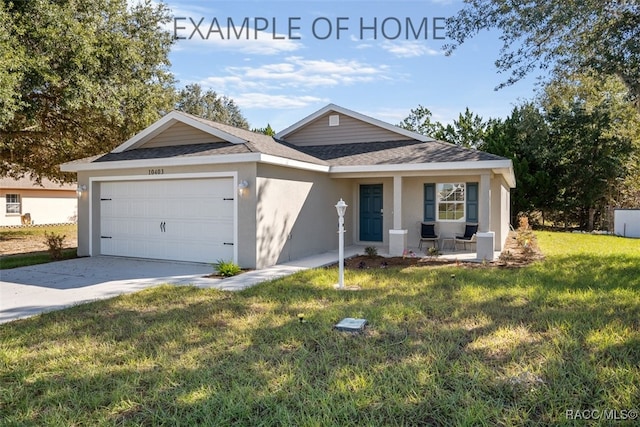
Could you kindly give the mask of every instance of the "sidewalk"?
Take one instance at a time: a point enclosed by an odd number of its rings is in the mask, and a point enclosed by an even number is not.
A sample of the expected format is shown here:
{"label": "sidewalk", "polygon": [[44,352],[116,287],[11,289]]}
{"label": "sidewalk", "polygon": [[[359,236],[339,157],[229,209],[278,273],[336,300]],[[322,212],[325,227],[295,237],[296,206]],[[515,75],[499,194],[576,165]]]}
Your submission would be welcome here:
{"label": "sidewalk", "polygon": [[[213,288],[230,291],[237,291],[242,290],[263,282],[287,276],[303,270],[321,267],[338,262],[338,251],[336,250],[277,265],[260,270],[254,270],[233,277],[212,281],[211,279],[201,278],[187,282],[195,286],[203,288]],[[345,258],[351,257],[363,252],[361,247],[355,246],[351,246],[344,249],[344,254]]]}

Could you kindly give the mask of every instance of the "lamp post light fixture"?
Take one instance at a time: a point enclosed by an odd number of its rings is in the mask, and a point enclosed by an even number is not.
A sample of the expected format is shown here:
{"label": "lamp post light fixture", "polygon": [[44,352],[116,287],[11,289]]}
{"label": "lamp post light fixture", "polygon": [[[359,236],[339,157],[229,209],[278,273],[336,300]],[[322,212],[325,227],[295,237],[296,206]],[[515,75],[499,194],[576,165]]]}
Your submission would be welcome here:
{"label": "lamp post light fixture", "polygon": [[344,223],[344,216],[348,205],[341,198],[335,206],[337,211],[338,217],[338,223],[339,245],[339,275],[338,288],[343,290],[344,286]]}

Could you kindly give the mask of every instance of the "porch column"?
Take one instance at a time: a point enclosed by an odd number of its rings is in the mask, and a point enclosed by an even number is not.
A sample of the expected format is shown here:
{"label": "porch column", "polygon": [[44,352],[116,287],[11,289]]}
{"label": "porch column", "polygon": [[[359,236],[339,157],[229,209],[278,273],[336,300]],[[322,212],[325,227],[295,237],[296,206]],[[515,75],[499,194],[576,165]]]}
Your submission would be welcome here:
{"label": "porch column", "polygon": [[481,174],[479,186],[479,217],[478,232],[476,235],[477,241],[476,246],[477,258],[481,260],[492,261],[494,258],[494,247],[495,233],[490,231],[491,217],[491,194],[490,187],[491,176],[489,173]]}
{"label": "porch column", "polygon": [[389,254],[392,256],[402,256],[407,248],[407,236],[408,232],[406,229],[402,229],[402,176],[393,176],[393,229],[389,229]]}
{"label": "porch column", "polygon": [[483,232],[490,231],[491,217],[491,199],[490,182],[491,178],[489,173],[485,173],[480,176],[479,191],[479,218],[478,231]]}

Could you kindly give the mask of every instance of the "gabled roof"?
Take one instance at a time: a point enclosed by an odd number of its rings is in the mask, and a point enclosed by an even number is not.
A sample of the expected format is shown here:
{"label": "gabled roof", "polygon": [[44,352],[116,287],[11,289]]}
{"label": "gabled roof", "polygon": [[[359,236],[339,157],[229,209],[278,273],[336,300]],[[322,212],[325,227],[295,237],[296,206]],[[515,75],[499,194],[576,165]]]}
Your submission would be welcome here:
{"label": "gabled roof", "polygon": [[[281,137],[291,134],[329,112],[337,112],[397,134],[399,140],[344,143],[300,146],[268,136],[175,111],[168,114],[109,153],[62,164],[60,170],[75,172],[83,170],[135,167],[232,163],[241,162],[261,162],[339,174],[350,173],[368,173],[402,171],[447,171],[488,169],[504,175],[511,186],[515,187],[515,179],[511,160],[485,152],[461,147],[406,130],[335,105],[330,104],[276,135]],[[143,147],[145,143],[151,140],[178,122],[186,124],[216,137],[216,142],[184,143],[176,145]]]}
{"label": "gabled roof", "polygon": [[119,153],[128,150],[138,148],[173,125],[177,122],[181,122],[228,142],[238,144],[247,142],[248,141],[238,134],[241,129],[234,128],[230,126],[225,126],[221,124],[196,117],[192,115],[178,111],[171,111],[153,124],[132,137],[128,140],[114,149],[111,153]]}
{"label": "gabled roof", "polygon": [[287,136],[297,132],[317,119],[330,112],[342,114],[371,125],[376,126],[399,135],[423,142],[435,140],[430,137],[395,126],[385,122],[348,109],[334,104],[328,104],[328,105],[306,117],[276,134],[276,138],[286,140]]}

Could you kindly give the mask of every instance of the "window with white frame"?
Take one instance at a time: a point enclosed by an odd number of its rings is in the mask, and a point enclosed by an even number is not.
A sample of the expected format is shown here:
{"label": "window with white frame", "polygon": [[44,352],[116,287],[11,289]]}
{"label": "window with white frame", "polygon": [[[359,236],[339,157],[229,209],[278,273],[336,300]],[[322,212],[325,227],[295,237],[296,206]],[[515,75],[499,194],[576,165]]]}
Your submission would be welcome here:
{"label": "window with white frame", "polygon": [[17,194],[6,194],[5,198],[6,200],[6,214],[21,214],[21,209],[20,196]]}
{"label": "window with white frame", "polygon": [[437,220],[442,221],[465,221],[465,206],[466,198],[465,183],[438,183],[436,192],[437,196]]}

